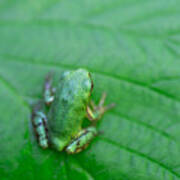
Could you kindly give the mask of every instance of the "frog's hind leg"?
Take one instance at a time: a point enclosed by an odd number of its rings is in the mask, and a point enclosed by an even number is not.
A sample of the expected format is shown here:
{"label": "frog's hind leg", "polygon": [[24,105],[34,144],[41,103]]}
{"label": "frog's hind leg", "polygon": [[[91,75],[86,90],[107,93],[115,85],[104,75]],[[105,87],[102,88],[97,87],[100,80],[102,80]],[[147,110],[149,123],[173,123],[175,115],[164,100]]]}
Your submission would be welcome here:
{"label": "frog's hind leg", "polygon": [[49,144],[48,139],[48,133],[47,124],[47,120],[46,116],[41,109],[42,109],[42,103],[40,102],[34,106],[32,114],[32,123],[36,137],[38,142],[40,146],[44,149],[48,148]]}
{"label": "frog's hind leg", "polygon": [[114,107],[116,105],[113,103],[106,106],[104,106],[105,100],[107,95],[105,94],[107,93],[103,93],[98,105],[94,105],[96,104],[92,101],[90,101],[90,105],[88,106],[87,107],[87,116],[89,120],[96,123],[103,115],[106,111]]}
{"label": "frog's hind leg", "polygon": [[46,77],[44,87],[44,100],[46,105],[50,105],[54,100],[55,89],[52,84],[53,84],[52,79],[52,73],[49,73]]}
{"label": "frog's hind leg", "polygon": [[85,149],[89,144],[90,142],[98,133],[95,127],[91,126],[92,127],[89,127],[80,131],[80,132],[75,139],[72,140],[70,144],[65,148],[67,149],[65,149],[68,154],[73,154],[78,153]]}

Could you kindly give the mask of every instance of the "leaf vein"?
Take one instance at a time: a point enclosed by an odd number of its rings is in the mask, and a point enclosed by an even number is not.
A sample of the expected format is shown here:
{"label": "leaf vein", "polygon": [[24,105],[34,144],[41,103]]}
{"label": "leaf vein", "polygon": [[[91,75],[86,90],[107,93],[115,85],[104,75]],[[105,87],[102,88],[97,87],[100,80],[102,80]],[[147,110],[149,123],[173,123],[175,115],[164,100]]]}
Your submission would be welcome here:
{"label": "leaf vein", "polygon": [[174,29],[170,31],[159,34],[160,33],[146,32],[142,31],[138,32],[138,31],[131,29],[133,28],[129,28],[126,26],[121,26],[121,28],[117,27],[111,27],[107,25],[103,24],[98,24],[81,21],[74,21],[66,19],[37,19],[32,21],[32,20],[26,21],[28,20],[23,21],[17,20],[11,20],[5,21],[1,19],[0,21],[0,25],[3,26],[11,25],[16,26],[21,26],[23,27],[29,25],[33,25],[50,27],[57,26],[61,28],[65,26],[68,27],[72,28],[73,27],[78,27],[85,28],[88,30],[92,30],[96,29],[102,31],[102,32],[106,32],[112,35],[112,34],[119,33],[127,34],[127,35],[141,38],[144,37],[154,39],[156,38],[161,39],[174,35],[179,34],[179,29]]}
{"label": "leaf vein", "polygon": [[132,153],[142,158],[147,160],[152,163],[157,165],[163,169],[167,171],[171,174],[179,178],[180,178],[180,174],[179,174],[168,166],[151,157],[150,157],[147,155],[143,153],[131,148],[126,146],[119,143],[117,143],[107,138],[102,137],[98,137],[103,141],[109,143],[128,152]]}
{"label": "leaf vein", "polygon": [[10,91],[22,105],[27,108],[30,108],[29,104],[23,99],[21,95],[19,95],[19,94],[15,88],[1,75],[0,76],[0,80],[3,85],[8,89],[10,90]]}
{"label": "leaf vein", "polygon": [[[113,74],[111,74],[107,72],[99,71],[100,70],[90,69],[89,67],[85,67],[88,69],[92,72],[98,74],[106,76],[114,79],[119,81],[120,80],[124,82],[137,87],[142,88],[146,90],[154,93],[158,95],[166,98],[179,104],[180,102],[180,100],[175,97],[172,95],[166,92],[142,82],[134,80],[121,76]],[[70,65],[60,64],[61,63],[47,62],[37,62],[36,59],[20,57],[4,54],[5,55],[0,54],[3,56],[7,58],[13,58],[13,60],[8,59],[8,61],[15,62],[23,63],[28,64],[44,66],[53,67],[59,67],[67,69],[73,69],[78,68],[78,67]],[[24,62],[25,61],[27,62]]]}
{"label": "leaf vein", "polygon": [[157,127],[155,127],[151,125],[135,119],[131,119],[128,117],[119,113],[120,112],[109,112],[107,113],[111,114],[115,116],[119,116],[117,117],[123,118],[128,121],[132,123],[134,123],[138,125],[148,129],[151,130],[151,131],[156,133],[162,136],[163,137],[168,139],[169,140],[173,141],[177,143],[177,142],[174,137],[173,137],[164,131],[161,130],[156,128]]}

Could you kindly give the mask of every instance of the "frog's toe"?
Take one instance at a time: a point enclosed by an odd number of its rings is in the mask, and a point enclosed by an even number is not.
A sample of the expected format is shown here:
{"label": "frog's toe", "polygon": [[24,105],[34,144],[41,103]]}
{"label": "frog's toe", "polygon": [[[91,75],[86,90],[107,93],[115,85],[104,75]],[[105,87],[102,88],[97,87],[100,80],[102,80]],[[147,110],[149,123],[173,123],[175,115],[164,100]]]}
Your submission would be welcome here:
{"label": "frog's toe", "polygon": [[103,93],[103,94],[100,101],[98,105],[94,105],[96,104],[92,101],[90,101],[90,105],[88,106],[87,107],[87,116],[89,120],[95,122],[101,118],[105,112],[113,108],[116,105],[113,103],[106,106],[104,106],[105,100],[107,95],[105,94],[107,93]]}

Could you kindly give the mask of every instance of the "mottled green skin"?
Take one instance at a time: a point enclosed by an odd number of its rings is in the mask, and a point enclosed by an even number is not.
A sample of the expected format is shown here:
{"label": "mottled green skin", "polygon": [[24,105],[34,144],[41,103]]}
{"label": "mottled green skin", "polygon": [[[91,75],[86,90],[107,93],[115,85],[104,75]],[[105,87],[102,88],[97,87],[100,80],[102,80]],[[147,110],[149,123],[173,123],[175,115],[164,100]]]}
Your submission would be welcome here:
{"label": "mottled green skin", "polygon": [[61,77],[57,87],[56,88],[55,98],[50,108],[48,115],[48,125],[50,141],[55,148],[60,151],[64,149],[71,141],[72,139],[77,137],[79,132],[80,133],[83,120],[86,115],[86,110],[89,99],[92,89],[92,81],[89,72],[83,69],[79,69],[75,71],[66,71]]}

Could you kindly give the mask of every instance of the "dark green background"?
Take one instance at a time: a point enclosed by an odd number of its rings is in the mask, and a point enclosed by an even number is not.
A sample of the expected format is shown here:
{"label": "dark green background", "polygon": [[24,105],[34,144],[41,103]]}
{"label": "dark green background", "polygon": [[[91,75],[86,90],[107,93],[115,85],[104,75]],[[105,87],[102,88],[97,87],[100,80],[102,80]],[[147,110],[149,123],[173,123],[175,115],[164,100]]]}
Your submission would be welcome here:
{"label": "dark green background", "polygon": [[[67,180],[167,180],[180,180],[180,122],[180,0],[175,0],[0,0],[0,180],[22,179],[31,180],[35,179],[50,180],[54,179]],[[41,150],[34,139],[30,122],[31,104],[41,97],[42,87],[45,74],[50,71],[54,71],[57,79],[62,70],[75,69],[80,67],[86,68],[92,73],[95,86],[92,98],[97,102],[104,90],[108,94],[107,103],[113,102],[117,104],[116,108],[106,114],[97,127],[105,133],[95,139],[88,149],[77,155],[71,156],[51,150]]]}

